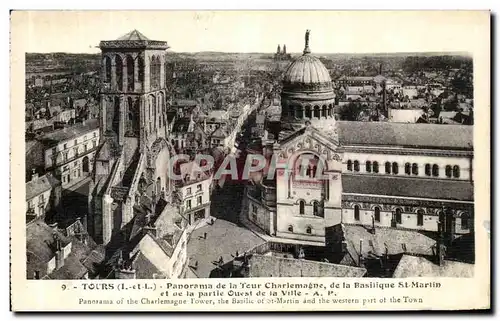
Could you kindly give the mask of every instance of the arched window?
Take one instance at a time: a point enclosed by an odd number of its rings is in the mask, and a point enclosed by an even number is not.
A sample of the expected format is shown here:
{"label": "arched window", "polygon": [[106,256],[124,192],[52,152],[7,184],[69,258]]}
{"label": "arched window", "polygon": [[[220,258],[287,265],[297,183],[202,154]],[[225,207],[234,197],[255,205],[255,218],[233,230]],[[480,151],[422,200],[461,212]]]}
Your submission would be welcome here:
{"label": "arched window", "polygon": [[369,174],[372,170],[372,165],[371,161],[366,161],[365,168],[366,166],[366,172],[369,172]]}
{"label": "arched window", "polygon": [[359,161],[355,160],[354,163],[354,170],[355,172],[359,172],[360,168],[359,163]]}
{"label": "arched window", "polygon": [[302,213],[302,216],[305,212],[305,201],[301,200],[299,203],[299,209],[301,215]]}
{"label": "arched window", "polygon": [[461,229],[463,230],[467,230],[470,229],[469,222],[469,216],[465,213],[463,213],[460,218]]}
{"label": "arched window", "polygon": [[385,172],[386,174],[390,174],[391,172],[391,164],[390,162],[386,162],[385,165]]}
{"label": "arched window", "polygon": [[120,56],[116,54],[115,59],[115,66],[116,82],[117,90],[122,91],[123,89],[123,62]]}
{"label": "arched window", "polygon": [[380,222],[380,209],[379,207],[375,207],[374,210],[374,218],[376,222]]}
{"label": "arched window", "polygon": [[130,91],[134,91],[135,82],[134,75],[134,62],[133,58],[129,55],[128,54],[126,58],[127,72],[127,90]]}
{"label": "arched window", "polygon": [[353,166],[352,161],[353,160],[348,160],[347,163],[347,169],[348,171],[352,171]]}
{"label": "arched window", "polygon": [[436,177],[439,176],[439,166],[436,164],[435,163],[432,167],[432,175]]}
{"label": "arched window", "polygon": [[319,216],[319,203],[317,201],[313,201],[313,215],[315,216]]}
{"label": "arched window", "polygon": [[288,226],[288,231],[292,233],[293,233],[293,226],[291,225]]}
{"label": "arched window", "polygon": [[446,177],[451,178],[452,174],[452,167],[450,165],[446,165],[445,169],[445,173]]}
{"label": "arched window", "polygon": [[312,118],[311,106],[306,106],[305,109],[305,118],[310,118],[308,119]]}
{"label": "arched window", "polygon": [[459,178],[460,176],[460,169],[458,165],[455,165],[453,168],[453,177],[455,178]]}
{"label": "arched window", "polygon": [[393,162],[392,165],[392,170],[393,174],[397,174],[396,175],[398,174],[399,167],[398,169],[398,164],[395,162]]}
{"label": "arched window", "polygon": [[360,207],[357,205],[355,205],[354,208],[354,219],[357,221],[361,220],[360,219]]}
{"label": "arched window", "polygon": [[326,118],[327,116],[327,107],[328,106],[324,105],[322,107],[322,114],[321,116]]}
{"label": "arched window", "polygon": [[319,118],[320,118],[320,107],[318,106],[314,106],[314,117]]}
{"label": "arched window", "polygon": [[312,234],[312,227],[311,226],[307,226],[306,231],[307,234]]}
{"label": "arched window", "polygon": [[423,226],[424,218],[424,211],[422,209],[418,209],[420,210],[417,210],[417,226]]}
{"label": "arched window", "polygon": [[395,214],[395,220],[397,224],[401,224],[402,222],[402,212],[400,208],[397,208]]}
{"label": "arched window", "polygon": [[104,82],[106,83],[110,83],[111,81],[111,75],[112,69],[111,64],[111,60],[107,55],[104,59],[104,65],[105,69],[104,73]]}
{"label": "arched window", "polygon": [[425,167],[425,172],[426,176],[431,176],[431,166],[430,164],[426,164]]}
{"label": "arched window", "polygon": [[377,161],[374,161],[373,164],[373,171],[374,173],[378,173],[379,171],[379,165]]}
{"label": "arched window", "polygon": [[290,117],[294,117],[295,115],[295,106],[291,105],[289,105],[288,108],[288,113]]}
{"label": "arched window", "polygon": [[411,167],[410,163],[405,163],[405,174],[410,175],[411,175]]}
{"label": "arched window", "polygon": [[417,163],[413,163],[412,166],[412,174],[414,175],[418,175],[418,165]]}

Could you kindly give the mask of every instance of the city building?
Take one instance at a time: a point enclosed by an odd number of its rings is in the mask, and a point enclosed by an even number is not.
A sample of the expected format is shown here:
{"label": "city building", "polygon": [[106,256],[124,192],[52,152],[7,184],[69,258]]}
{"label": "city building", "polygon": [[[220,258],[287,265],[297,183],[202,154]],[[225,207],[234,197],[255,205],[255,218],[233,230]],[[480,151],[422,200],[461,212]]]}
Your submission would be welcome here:
{"label": "city building", "polygon": [[278,45],[277,50],[274,56],[274,59],[277,60],[289,60],[291,59],[291,55],[287,53],[286,44],[284,44],[283,47],[283,49],[281,49],[280,45]]}
{"label": "city building", "polygon": [[181,206],[181,213],[187,220],[192,227],[196,227],[200,220],[208,219],[210,215],[210,200],[213,176],[211,172],[202,172],[194,161],[180,164],[179,169],[180,179],[175,181],[176,187],[176,195]]}
{"label": "city building", "polygon": [[92,171],[92,166],[98,146],[100,137],[99,119],[92,119],[69,127],[48,133],[38,139],[43,143],[45,147],[44,155],[45,169],[48,172],[52,172],[57,178],[61,180],[63,189],[69,187],[81,181],[89,176]]}
{"label": "city building", "polygon": [[[472,127],[459,125],[412,124],[387,122],[357,122],[335,121],[332,111],[334,96],[330,76],[321,62],[311,54],[307,32],[304,54],[291,63],[284,76],[281,98],[281,125],[271,134],[278,139],[263,145],[261,153],[278,157],[274,178],[249,183],[240,219],[246,226],[260,232],[267,240],[301,246],[306,245],[326,249],[325,257],[340,251],[342,240],[349,237],[339,226],[361,226],[370,230],[404,230],[414,237],[422,232],[437,233],[439,223],[442,227],[446,246],[456,238],[474,232],[473,155]],[[373,80],[369,79],[355,79],[363,85]],[[384,242],[390,243],[397,240],[388,235]],[[399,251],[404,252],[400,245]]]}
{"label": "city building", "polygon": [[61,198],[61,182],[56,179],[52,174],[48,173],[40,177],[39,177],[38,173],[33,173],[31,180],[26,183],[26,221],[29,222],[35,219],[44,218],[57,210],[59,206]]}

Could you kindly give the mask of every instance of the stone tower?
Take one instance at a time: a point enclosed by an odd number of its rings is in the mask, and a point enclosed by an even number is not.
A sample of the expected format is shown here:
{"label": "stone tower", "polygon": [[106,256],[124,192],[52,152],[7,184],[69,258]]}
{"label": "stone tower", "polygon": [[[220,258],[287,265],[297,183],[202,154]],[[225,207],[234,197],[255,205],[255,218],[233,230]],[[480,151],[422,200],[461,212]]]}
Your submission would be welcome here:
{"label": "stone tower", "polygon": [[166,137],[168,136],[166,118],[167,98],[165,73],[167,42],[151,40],[147,38],[136,29],[119,38],[109,41],[101,41],[100,46],[102,57],[100,109],[101,113],[101,140],[99,150],[95,159],[93,178],[89,198],[89,207],[88,230],[98,242],[108,243],[114,233],[120,230],[134,215],[133,206],[146,196],[156,203],[160,194],[164,194],[169,188],[169,182],[166,176],[170,153]]}

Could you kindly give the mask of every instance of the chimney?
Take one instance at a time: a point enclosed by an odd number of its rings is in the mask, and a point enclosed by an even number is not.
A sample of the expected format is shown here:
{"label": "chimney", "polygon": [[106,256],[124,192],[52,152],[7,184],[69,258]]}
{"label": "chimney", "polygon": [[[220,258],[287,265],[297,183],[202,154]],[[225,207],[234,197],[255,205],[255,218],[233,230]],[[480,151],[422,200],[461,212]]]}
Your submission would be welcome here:
{"label": "chimney", "polygon": [[115,279],[136,279],[136,270],[131,267],[120,267],[120,266],[115,268]]}
{"label": "chimney", "polygon": [[362,266],[363,252],[362,253],[363,249],[363,239],[360,239],[359,248],[359,266]]}
{"label": "chimney", "polygon": [[36,173],[36,169],[33,169],[32,172],[31,181],[33,181],[33,182],[37,180],[39,176],[37,172]]}
{"label": "chimney", "polygon": [[64,253],[62,247],[61,241],[58,235],[55,231],[53,234],[54,242],[54,248],[55,254],[56,266],[55,268],[56,270],[64,266]]}

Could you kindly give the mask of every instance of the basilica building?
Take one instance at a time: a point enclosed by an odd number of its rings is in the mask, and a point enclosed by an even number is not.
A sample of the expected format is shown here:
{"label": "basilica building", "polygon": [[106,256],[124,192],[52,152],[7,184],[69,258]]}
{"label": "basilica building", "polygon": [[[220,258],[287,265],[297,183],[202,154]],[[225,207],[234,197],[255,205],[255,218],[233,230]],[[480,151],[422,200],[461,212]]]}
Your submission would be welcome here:
{"label": "basilica building", "polygon": [[[267,128],[274,138],[263,141],[259,148],[253,146],[249,152],[277,156],[276,174],[273,178],[262,174],[262,180],[249,183],[240,220],[247,226],[268,236],[272,242],[322,247],[334,250],[338,240],[345,239],[345,226],[358,226],[374,232],[378,229],[416,232],[432,235],[439,231],[446,242],[450,243],[458,237],[472,233],[474,229],[473,156],[473,126],[374,122],[354,122],[336,121],[333,110],[335,97],[329,72],[318,58],[312,55],[309,45],[309,31],[306,32],[304,53],[290,64],[283,78],[281,98],[281,119],[279,130]],[[302,161],[303,156],[307,156],[308,164]]]}

